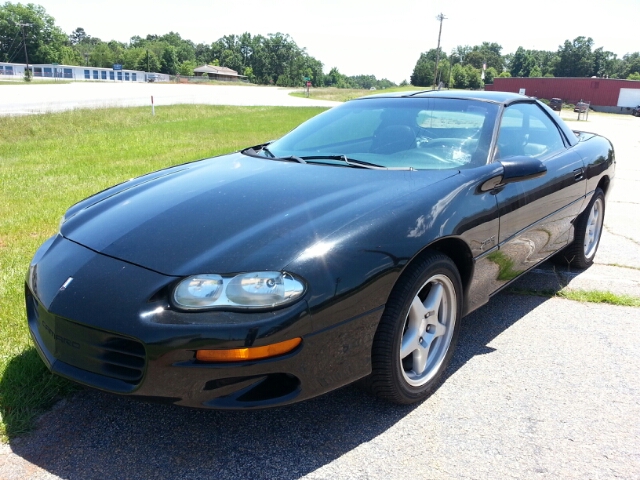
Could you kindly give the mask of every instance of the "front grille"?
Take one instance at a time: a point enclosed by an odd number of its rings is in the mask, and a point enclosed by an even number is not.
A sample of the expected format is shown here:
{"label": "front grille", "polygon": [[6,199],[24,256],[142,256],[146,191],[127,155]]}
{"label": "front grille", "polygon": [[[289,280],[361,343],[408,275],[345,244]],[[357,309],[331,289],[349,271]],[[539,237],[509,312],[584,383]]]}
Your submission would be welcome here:
{"label": "front grille", "polygon": [[[86,341],[91,341],[87,354],[81,364],[71,363],[76,360],[72,358],[60,358],[62,361],[83,369],[132,384],[137,384],[142,378],[146,362],[144,347],[140,342],[121,336],[81,326],[85,331],[85,333],[91,335],[90,339],[86,337]],[[58,317],[56,322],[67,321]]]}
{"label": "front grille", "polygon": [[142,379],[146,365],[146,358],[144,345],[135,339],[83,325],[52,314],[45,310],[29,292],[27,296],[27,308],[31,329],[36,330],[41,341],[41,347],[46,349],[55,359],[82,370],[133,385],[139,384]]}

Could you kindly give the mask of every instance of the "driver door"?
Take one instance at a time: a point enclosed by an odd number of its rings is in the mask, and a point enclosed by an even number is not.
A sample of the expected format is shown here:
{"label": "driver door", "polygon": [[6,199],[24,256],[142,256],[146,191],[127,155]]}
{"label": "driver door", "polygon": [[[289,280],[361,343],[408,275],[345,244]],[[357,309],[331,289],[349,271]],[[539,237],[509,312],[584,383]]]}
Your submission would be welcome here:
{"label": "driver door", "polygon": [[586,192],[586,185],[583,160],[569,146],[555,122],[537,103],[523,103],[512,104],[505,109],[501,121],[495,156],[496,160],[512,157],[523,156],[538,158],[547,166],[547,173],[541,177],[506,185],[497,195],[500,222],[498,260],[501,270],[507,265],[508,272],[499,272],[509,280],[526,271],[567,245],[573,237],[573,222],[580,211]]}

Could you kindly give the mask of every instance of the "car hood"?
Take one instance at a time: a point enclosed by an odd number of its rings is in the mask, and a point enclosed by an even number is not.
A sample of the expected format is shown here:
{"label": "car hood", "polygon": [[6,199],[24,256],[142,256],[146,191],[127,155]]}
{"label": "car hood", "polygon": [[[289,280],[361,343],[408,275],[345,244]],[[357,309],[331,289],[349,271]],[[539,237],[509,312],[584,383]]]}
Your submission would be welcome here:
{"label": "car hood", "polygon": [[373,170],[335,166],[302,164],[250,157],[237,153],[178,166],[127,182],[82,201],[70,209],[60,230],[63,236],[95,251],[168,275],[182,276],[199,273],[229,273],[254,270],[279,270],[296,258],[306,247],[396,199],[456,174],[456,170],[414,171]]}

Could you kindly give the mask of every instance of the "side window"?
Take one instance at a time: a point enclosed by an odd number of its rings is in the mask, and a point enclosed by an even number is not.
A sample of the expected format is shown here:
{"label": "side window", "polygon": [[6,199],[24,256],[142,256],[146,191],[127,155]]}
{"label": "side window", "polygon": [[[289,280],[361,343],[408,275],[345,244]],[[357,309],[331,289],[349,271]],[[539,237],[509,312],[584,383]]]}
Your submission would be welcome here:
{"label": "side window", "polygon": [[510,106],[505,110],[501,121],[497,144],[496,159],[504,158],[512,156],[528,156],[538,158],[542,160],[554,156],[565,148],[561,134],[555,124],[538,105],[529,103],[521,103]]}

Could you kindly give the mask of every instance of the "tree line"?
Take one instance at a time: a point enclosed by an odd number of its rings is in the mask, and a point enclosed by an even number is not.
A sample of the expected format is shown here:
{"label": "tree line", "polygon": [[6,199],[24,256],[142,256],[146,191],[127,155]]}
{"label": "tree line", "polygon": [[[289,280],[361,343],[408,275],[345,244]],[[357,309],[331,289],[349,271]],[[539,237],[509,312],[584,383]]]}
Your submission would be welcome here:
{"label": "tree line", "polygon": [[[480,89],[483,83],[492,83],[495,77],[592,77],[640,80],[640,52],[628,53],[621,58],[602,47],[594,48],[594,40],[590,37],[579,36],[572,41],[566,40],[556,51],[530,50],[519,47],[515,53],[502,55],[502,46],[496,43],[484,42],[480,45],[472,46],[458,46],[449,54],[432,49],[421,54],[414,68],[411,78],[411,85],[428,86],[443,83],[446,87]],[[439,58],[437,80],[436,76],[436,58]],[[484,69],[484,79],[481,77]]]}
{"label": "tree line", "polygon": [[[115,64],[120,64],[126,69],[190,76],[196,67],[206,64],[227,67],[247,77],[250,82],[290,87],[304,85],[308,78],[314,86],[334,86],[342,88],[385,88],[396,84],[386,79],[378,79],[372,75],[346,76],[333,67],[327,75],[323,73],[323,63],[310,55],[287,34],[280,33],[253,36],[249,33],[224,36],[210,44],[202,43],[196,44],[175,32],[160,35],[134,36],[126,43],[113,40],[105,41],[91,35],[80,27],[67,36],[55,23],[55,19],[41,6],[33,4],[13,4],[8,2],[0,6],[0,61],[26,63],[25,44],[30,63],[56,63],[66,65],[81,65],[110,68]],[[24,27],[24,44],[22,33]]]}
{"label": "tree line", "polygon": [[[30,63],[52,63],[110,68],[117,63],[128,69],[191,76],[195,67],[206,64],[224,66],[236,71],[253,83],[291,87],[304,85],[308,78],[315,87],[330,86],[341,88],[379,89],[395,86],[393,82],[370,75],[346,76],[333,67],[328,74],[323,73],[324,63],[310,55],[287,34],[252,35],[246,32],[240,35],[226,35],[211,43],[195,43],[174,32],[161,35],[134,36],[128,42],[104,41],[87,33],[83,28],[77,28],[70,34],[65,34],[41,5],[13,3],[8,2],[0,6],[0,61],[26,63],[25,44]],[[598,77],[640,79],[640,52],[629,53],[620,58],[602,47],[594,49],[593,38],[580,36],[572,41],[567,40],[555,51],[527,50],[520,46],[514,54],[502,55],[502,45],[487,42],[474,46],[457,46],[448,54],[432,49],[421,54],[410,77],[410,84],[417,86],[428,86],[441,83],[448,87],[478,89],[485,83],[492,83],[495,77]]]}

